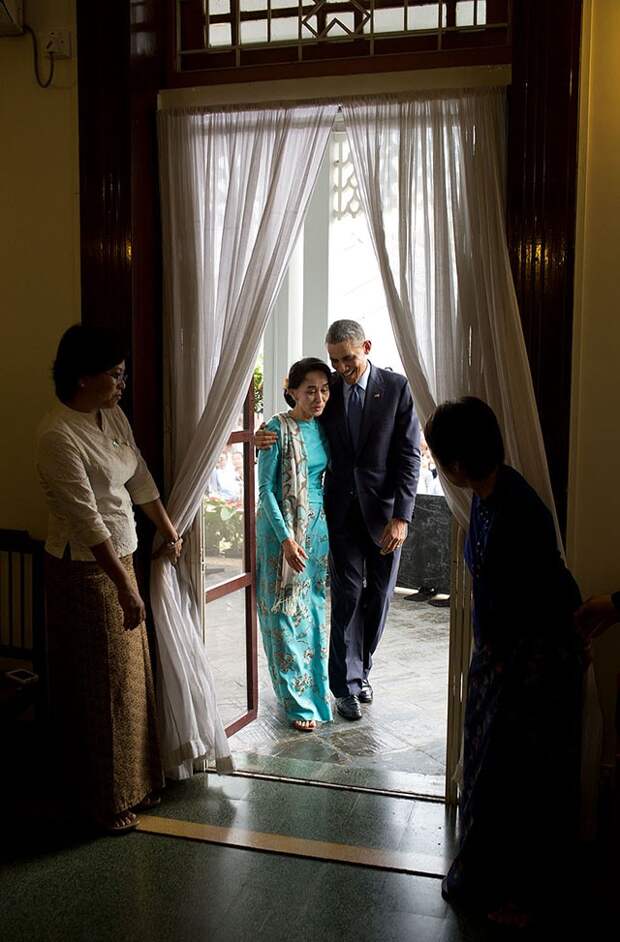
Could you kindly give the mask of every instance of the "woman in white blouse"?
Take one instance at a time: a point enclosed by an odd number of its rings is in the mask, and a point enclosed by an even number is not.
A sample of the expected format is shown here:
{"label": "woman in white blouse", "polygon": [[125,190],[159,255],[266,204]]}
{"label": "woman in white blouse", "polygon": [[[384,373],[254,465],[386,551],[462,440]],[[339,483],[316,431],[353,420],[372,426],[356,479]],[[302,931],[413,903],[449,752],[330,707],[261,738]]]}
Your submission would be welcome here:
{"label": "woman in white blouse", "polygon": [[59,404],[43,419],[38,431],[37,470],[50,509],[46,564],[47,616],[51,697],[72,806],[112,833],[122,833],[138,825],[136,810],[157,805],[163,780],[156,723],[156,713],[143,602],[136,581],[131,557],[138,544],[132,505],[139,504],[164,539],[160,551],[177,560],[183,545],[160,500],[158,490],[134,441],[129,422],[118,404],[126,385],[125,356],[122,341],[110,331],[74,325],[62,336],[52,371]]}

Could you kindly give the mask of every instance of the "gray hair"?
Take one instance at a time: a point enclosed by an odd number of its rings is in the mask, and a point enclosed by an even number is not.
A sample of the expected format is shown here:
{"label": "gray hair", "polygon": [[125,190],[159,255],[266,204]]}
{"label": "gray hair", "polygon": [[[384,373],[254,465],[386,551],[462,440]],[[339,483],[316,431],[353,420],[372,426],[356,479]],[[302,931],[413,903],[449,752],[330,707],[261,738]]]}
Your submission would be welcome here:
{"label": "gray hair", "polygon": [[328,330],[325,339],[325,344],[337,344],[345,342],[350,342],[360,344],[366,340],[366,335],[364,330],[360,324],[354,320],[344,319],[333,321]]}

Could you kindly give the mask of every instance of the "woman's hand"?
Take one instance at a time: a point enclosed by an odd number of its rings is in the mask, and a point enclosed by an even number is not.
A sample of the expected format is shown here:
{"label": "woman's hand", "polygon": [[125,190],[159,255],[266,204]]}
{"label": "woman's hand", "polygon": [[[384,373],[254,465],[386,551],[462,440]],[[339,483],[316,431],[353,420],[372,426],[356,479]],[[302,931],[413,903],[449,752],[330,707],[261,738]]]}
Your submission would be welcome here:
{"label": "woman's hand", "polygon": [[146,619],[146,612],[145,605],[138,591],[130,587],[118,589],[118,599],[124,614],[124,629],[131,630],[139,626]]}
{"label": "woman's hand", "polygon": [[173,565],[175,565],[181,554],[183,543],[183,539],[179,537],[175,540],[171,540],[164,542],[152,556],[153,560],[161,557],[168,558]]}
{"label": "woman's hand", "polygon": [[294,540],[289,538],[283,541],[282,545],[284,556],[289,566],[296,572],[301,573],[305,567],[305,560],[309,559],[303,548]]}
{"label": "woman's hand", "polygon": [[152,559],[163,557],[169,558],[173,565],[177,562],[181,552],[183,542],[170,519],[164,506],[159,498],[155,500],[140,505],[142,510],[155,526],[165,542],[152,554]]}
{"label": "woman's hand", "polygon": [[110,538],[90,548],[97,563],[115,585],[118,599],[124,615],[124,629],[129,630],[136,628],[145,620],[146,612],[144,603],[134,582],[118,556]]}

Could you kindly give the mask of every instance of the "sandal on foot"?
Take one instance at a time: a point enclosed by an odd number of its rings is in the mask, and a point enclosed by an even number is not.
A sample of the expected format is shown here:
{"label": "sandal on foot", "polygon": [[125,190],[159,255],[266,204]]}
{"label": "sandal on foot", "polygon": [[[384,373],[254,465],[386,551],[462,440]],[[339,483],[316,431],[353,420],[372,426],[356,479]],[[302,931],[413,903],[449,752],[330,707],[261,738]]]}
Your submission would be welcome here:
{"label": "sandal on foot", "polygon": [[156,794],[149,794],[137,805],[135,806],[135,810],[142,811],[149,810],[157,806],[161,803],[161,796]]}
{"label": "sandal on foot", "polygon": [[[100,822],[100,826],[107,834],[114,835],[122,834],[135,829],[140,824],[140,819],[131,811],[118,813],[112,821]],[[124,823],[119,823],[127,818],[130,819]]]}
{"label": "sandal on foot", "polygon": [[[296,729],[297,731],[304,732],[314,732],[316,729],[316,722],[312,720],[305,721],[303,720],[294,720],[291,724],[292,728]],[[312,724],[314,725],[303,725],[301,724]]]}

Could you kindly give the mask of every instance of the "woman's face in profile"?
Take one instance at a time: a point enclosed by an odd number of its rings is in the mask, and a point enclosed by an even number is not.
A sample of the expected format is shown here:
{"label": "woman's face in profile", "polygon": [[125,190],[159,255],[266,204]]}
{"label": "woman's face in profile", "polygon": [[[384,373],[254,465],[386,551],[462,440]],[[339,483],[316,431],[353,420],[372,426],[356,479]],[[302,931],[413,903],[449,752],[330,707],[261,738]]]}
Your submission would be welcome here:
{"label": "woman's face in profile", "polygon": [[106,371],[90,376],[83,377],[84,389],[90,396],[96,408],[105,409],[110,409],[118,404],[126,387],[127,378],[125,368],[125,361],[123,361]]}

